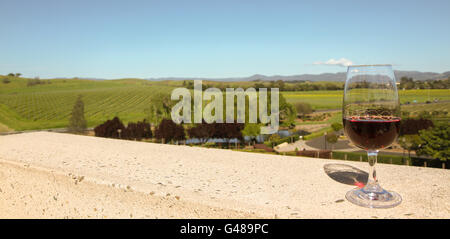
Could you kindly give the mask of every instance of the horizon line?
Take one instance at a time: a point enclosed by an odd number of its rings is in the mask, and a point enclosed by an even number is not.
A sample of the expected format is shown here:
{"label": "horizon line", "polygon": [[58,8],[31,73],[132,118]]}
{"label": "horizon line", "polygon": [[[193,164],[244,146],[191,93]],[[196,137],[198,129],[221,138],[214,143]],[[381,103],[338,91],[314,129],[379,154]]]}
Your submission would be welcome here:
{"label": "horizon line", "polygon": [[[82,77],[78,76],[68,77],[47,77],[41,79],[49,79],[47,80],[56,79],[76,79],[74,78],[89,80],[117,80],[130,79],[153,80],[163,80],[167,79],[192,80],[198,79],[199,80],[212,80],[235,79],[242,79],[249,78],[257,76],[266,77],[290,77],[310,75],[313,76],[318,76],[328,74],[339,74],[341,73],[346,74],[346,70],[341,72],[327,72],[314,74],[310,73],[287,75],[276,74],[270,75],[259,74],[257,73],[247,76],[223,77],[204,77],[182,76],[175,76],[153,77],[124,77],[114,78],[92,77]],[[443,74],[450,71],[450,70],[441,72],[426,71],[408,70],[394,70],[394,72],[413,72],[426,73],[439,74]],[[39,76],[29,77],[21,75],[22,78],[36,78],[36,77],[40,78]],[[10,72],[2,75],[6,76],[11,73],[15,74],[17,73]]]}

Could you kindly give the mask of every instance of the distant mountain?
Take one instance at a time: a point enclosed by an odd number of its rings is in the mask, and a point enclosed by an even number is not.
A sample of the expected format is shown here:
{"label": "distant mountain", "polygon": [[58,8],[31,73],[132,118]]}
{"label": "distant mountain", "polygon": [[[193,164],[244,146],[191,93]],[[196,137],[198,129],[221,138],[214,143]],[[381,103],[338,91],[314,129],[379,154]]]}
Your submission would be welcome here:
{"label": "distant mountain", "polygon": [[[191,80],[218,81],[230,82],[237,81],[275,81],[279,80],[288,81],[303,81],[318,82],[316,81],[344,82],[346,78],[346,72],[340,72],[336,73],[308,74],[295,75],[287,76],[277,75],[269,76],[257,74],[247,77],[214,78],[203,78],[181,77],[173,77],[151,78],[147,78],[144,80],[157,81],[168,81]],[[398,81],[404,76],[414,78],[412,79],[422,81],[426,80],[447,79],[450,75],[450,71],[442,73],[429,72],[409,71],[395,71],[395,74]],[[57,78],[60,79],[72,79],[95,80],[109,80],[107,79],[98,78],[78,77],[73,78]]]}
{"label": "distant mountain", "polygon": [[[256,80],[265,81],[274,81],[278,80],[289,81],[309,81],[313,82],[318,81],[329,81],[344,82],[346,78],[346,72],[341,72],[337,73],[310,74],[308,74],[285,76],[278,75],[268,76],[257,74],[247,77],[225,78],[186,78],[178,77],[156,78],[148,78],[147,80],[157,81],[168,80],[194,80],[217,81],[258,81]],[[398,82],[403,76],[414,78],[412,79],[422,81],[426,80],[447,79],[450,75],[450,71],[442,73],[427,72],[411,71],[394,71]]]}
{"label": "distant mountain", "polygon": [[405,77],[403,76],[414,78],[412,79],[422,81],[427,80],[446,79],[450,76],[450,71],[445,72],[440,74],[441,73],[428,72],[408,71],[395,71],[395,73],[397,80],[400,80],[401,77]]}

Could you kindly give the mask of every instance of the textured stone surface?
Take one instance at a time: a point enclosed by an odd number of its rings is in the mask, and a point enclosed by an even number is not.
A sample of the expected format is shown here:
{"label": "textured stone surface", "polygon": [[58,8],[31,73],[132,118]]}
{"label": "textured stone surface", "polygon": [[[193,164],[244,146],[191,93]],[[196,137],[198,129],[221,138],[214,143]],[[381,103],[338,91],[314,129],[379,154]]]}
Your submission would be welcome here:
{"label": "textured stone surface", "polygon": [[403,198],[402,204],[392,209],[369,209],[356,206],[345,200],[345,193],[367,177],[367,163],[239,152],[229,150],[211,149],[197,147],[166,145],[56,133],[37,132],[23,134],[0,136],[0,218],[23,217],[128,218],[132,217],[165,218],[217,218],[236,217],[253,218],[257,217],[274,218],[450,218],[450,170],[380,164],[376,165],[379,179],[383,187],[400,193]]}

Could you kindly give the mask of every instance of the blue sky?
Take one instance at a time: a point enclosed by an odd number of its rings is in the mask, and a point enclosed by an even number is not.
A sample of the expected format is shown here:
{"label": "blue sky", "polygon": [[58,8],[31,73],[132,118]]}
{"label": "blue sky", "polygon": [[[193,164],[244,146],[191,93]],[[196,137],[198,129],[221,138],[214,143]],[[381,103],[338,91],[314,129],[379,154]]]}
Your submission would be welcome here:
{"label": "blue sky", "polygon": [[26,1],[20,0],[12,1],[0,0],[0,75],[18,71],[25,76],[46,78],[57,77],[85,77],[108,78],[137,77],[141,78],[158,77],[236,77],[256,74],[275,75],[312,74],[345,71],[346,67],[338,65],[387,63],[394,64],[394,69],[442,72],[450,70],[450,1],[445,0],[407,1],[282,1],[236,1],[232,0],[178,1],[73,1],[56,0]]}

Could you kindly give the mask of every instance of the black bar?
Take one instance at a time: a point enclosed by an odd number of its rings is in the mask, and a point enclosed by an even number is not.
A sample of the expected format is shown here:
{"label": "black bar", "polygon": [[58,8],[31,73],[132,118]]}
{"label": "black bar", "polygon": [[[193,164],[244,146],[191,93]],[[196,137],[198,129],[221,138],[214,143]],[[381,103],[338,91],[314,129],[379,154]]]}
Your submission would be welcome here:
{"label": "black bar", "polygon": [[358,233],[387,235],[397,230],[404,239],[406,234],[413,234],[422,230],[430,231],[448,230],[449,220],[354,220],[307,220],[267,219],[171,219],[145,220],[114,220],[0,220],[0,228],[8,230],[17,227],[23,230],[14,229],[15,234],[29,231],[45,235],[56,230],[65,231],[64,235],[76,236],[81,237],[98,235],[102,239],[106,235],[136,234],[140,237],[128,236],[123,238],[161,238],[190,239],[225,238],[242,239],[250,238],[255,239],[280,238],[302,238],[335,237],[339,235],[345,235],[350,238],[360,237]]}

